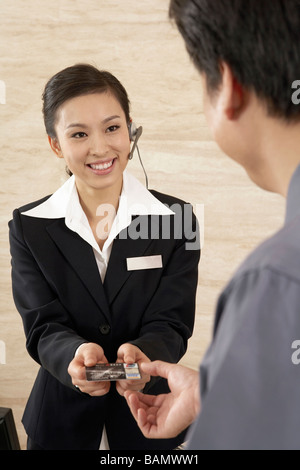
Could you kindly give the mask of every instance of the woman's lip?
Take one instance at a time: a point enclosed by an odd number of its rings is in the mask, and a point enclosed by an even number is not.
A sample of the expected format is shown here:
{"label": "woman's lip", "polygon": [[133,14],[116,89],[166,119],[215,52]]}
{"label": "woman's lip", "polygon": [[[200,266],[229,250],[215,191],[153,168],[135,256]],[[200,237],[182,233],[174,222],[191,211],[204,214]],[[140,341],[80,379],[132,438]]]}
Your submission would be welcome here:
{"label": "woman's lip", "polygon": [[[87,166],[94,174],[99,175],[104,175],[108,174],[113,170],[116,159],[115,157],[114,159],[112,159],[104,161],[92,162],[94,163],[87,164]],[[105,166],[105,165],[110,165],[106,167]]]}
{"label": "woman's lip", "polygon": [[111,159],[101,160],[93,162],[87,164],[88,166],[93,165],[101,165],[109,163],[113,161],[115,159],[113,158],[109,158]]}

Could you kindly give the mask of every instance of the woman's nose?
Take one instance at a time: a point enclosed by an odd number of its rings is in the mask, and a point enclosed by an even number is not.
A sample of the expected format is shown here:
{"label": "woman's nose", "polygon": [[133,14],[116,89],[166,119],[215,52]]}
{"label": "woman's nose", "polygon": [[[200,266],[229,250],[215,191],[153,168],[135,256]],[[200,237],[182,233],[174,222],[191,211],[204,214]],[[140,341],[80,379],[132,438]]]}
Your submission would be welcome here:
{"label": "woman's nose", "polygon": [[92,136],[91,135],[90,142],[90,153],[94,154],[99,156],[104,155],[108,152],[109,148],[109,146],[105,135],[99,133]]}

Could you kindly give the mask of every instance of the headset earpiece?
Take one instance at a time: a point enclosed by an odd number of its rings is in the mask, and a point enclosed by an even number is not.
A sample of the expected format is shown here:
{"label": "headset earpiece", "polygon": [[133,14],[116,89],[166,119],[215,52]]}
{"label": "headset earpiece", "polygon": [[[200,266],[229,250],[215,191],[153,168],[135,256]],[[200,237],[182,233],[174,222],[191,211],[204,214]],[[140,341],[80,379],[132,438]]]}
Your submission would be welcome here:
{"label": "headset earpiece", "polygon": [[139,139],[142,134],[143,129],[142,126],[141,126],[137,128],[134,122],[130,122],[130,123],[128,126],[130,141],[133,142],[132,148],[130,152],[129,157],[130,161],[133,157],[133,154],[136,147]]}
{"label": "headset earpiece", "polygon": [[134,141],[137,131],[137,128],[134,122],[131,121],[128,126],[129,132],[130,141]]}
{"label": "headset earpiece", "polygon": [[142,134],[143,130],[143,127],[141,126],[137,128],[134,122],[130,121],[128,125],[129,137],[131,142],[133,142],[131,150],[128,158],[129,158],[130,161],[133,157],[133,153],[134,155],[135,148],[137,148],[137,150],[140,162],[144,172],[146,181],[146,187],[148,190],[148,179],[140,154],[137,144],[139,139]]}

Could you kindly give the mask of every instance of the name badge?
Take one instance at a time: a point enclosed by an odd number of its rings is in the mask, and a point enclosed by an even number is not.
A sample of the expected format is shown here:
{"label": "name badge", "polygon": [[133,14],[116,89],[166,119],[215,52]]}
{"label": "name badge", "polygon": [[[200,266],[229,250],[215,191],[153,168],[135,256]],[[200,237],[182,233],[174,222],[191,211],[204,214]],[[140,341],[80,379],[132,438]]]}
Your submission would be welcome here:
{"label": "name badge", "polygon": [[127,258],[127,270],[130,271],[139,270],[152,269],[161,268],[163,267],[162,262],[162,256],[160,255],[153,255],[155,256],[135,257],[131,258]]}

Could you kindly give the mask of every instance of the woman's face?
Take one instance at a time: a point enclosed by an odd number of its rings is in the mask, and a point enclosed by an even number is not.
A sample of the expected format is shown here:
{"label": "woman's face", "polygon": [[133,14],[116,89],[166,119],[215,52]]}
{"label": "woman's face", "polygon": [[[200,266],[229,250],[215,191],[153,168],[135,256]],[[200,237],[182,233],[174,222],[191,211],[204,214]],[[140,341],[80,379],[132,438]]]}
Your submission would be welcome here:
{"label": "woman's face", "polygon": [[67,165],[75,177],[77,187],[79,191],[102,190],[115,186],[120,188],[122,184],[122,174],[127,165],[130,149],[130,142],[128,128],[125,114],[118,100],[109,92],[79,96],[66,101],[57,111],[55,130],[57,138],[53,139],[49,137],[51,147],[59,157],[64,158]]}

